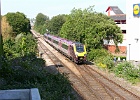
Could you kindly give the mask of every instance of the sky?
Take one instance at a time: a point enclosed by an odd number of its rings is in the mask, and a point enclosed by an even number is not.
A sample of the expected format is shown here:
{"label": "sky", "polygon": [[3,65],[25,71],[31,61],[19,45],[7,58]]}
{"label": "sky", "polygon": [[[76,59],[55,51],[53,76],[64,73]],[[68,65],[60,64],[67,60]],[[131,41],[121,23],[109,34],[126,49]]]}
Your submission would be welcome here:
{"label": "sky", "polygon": [[105,12],[109,5],[110,6],[118,6],[125,14],[126,12],[126,0],[1,0],[1,14],[4,15],[8,13],[9,12],[20,12],[25,14],[27,18],[35,18],[39,12],[51,18],[60,14],[70,14],[73,8],[80,9],[78,8],[85,9],[89,7],[94,5],[95,6],[94,8],[96,12],[100,12],[105,13]]}

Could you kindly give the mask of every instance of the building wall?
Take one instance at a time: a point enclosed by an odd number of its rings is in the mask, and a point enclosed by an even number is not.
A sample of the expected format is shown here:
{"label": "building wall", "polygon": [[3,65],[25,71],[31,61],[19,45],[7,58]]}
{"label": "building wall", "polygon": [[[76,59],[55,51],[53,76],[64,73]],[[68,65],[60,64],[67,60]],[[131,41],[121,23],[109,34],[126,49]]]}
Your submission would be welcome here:
{"label": "building wall", "polygon": [[[109,52],[113,53],[117,53],[114,51],[116,50],[116,46],[114,45],[107,45],[106,48],[107,48]],[[118,46],[119,49],[121,54],[125,54],[126,52],[126,46]]]}
{"label": "building wall", "polygon": [[133,4],[140,4],[140,0],[127,0],[126,3],[126,16],[127,14],[126,19],[127,27],[126,25],[127,34],[126,39],[127,37],[127,60],[129,60],[140,61],[140,17],[134,17],[133,14]]}
{"label": "building wall", "polygon": [[[120,53],[126,53],[127,48],[126,50],[127,47],[125,46],[127,46],[126,39],[126,21],[124,21],[120,20],[118,24],[118,21],[115,21],[117,26],[120,27],[121,30],[125,30],[125,33],[123,33],[123,42],[120,44],[118,44],[119,50],[120,48]],[[104,41],[105,46],[106,44],[106,49],[112,53],[115,53],[116,48],[114,43],[113,40],[108,43],[107,41]],[[106,15],[110,16],[115,15],[116,15],[111,9],[107,9],[109,10],[106,12]]]}
{"label": "building wall", "polygon": [[[110,40],[109,44],[105,39],[104,41],[105,46],[106,44],[106,49],[112,53],[115,53],[116,47],[113,40]],[[121,54],[126,54],[127,53],[127,49],[126,45],[127,45],[126,37],[124,37],[123,42],[119,44],[118,45],[119,49]],[[126,36],[126,34],[123,35]]]}
{"label": "building wall", "polygon": [[108,9],[110,10],[106,12],[106,15],[110,16],[111,15],[115,15],[115,14],[112,10]]}

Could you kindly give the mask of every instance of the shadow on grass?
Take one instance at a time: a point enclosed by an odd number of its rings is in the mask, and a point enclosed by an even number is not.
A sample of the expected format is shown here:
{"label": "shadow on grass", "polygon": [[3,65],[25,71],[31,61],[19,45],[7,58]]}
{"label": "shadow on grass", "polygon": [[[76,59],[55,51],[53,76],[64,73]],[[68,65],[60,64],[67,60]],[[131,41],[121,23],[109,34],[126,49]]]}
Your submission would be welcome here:
{"label": "shadow on grass", "polygon": [[[57,69],[53,66],[55,65],[46,66],[45,63],[45,61],[41,58],[37,58],[35,54],[31,53],[22,57],[18,57],[10,60],[6,59],[7,58],[2,59],[2,62],[0,66],[0,88],[1,90],[10,89],[23,89],[38,88],[40,92],[41,98],[43,100],[50,100],[50,99],[54,100],[63,99],[64,97],[68,98],[66,97],[74,98],[72,94],[73,94],[72,91],[73,90],[69,80],[68,81],[68,77],[64,74],[57,73],[57,74],[53,74],[52,73],[54,70],[54,73],[56,73]],[[52,72],[50,72],[50,70],[46,70],[47,68],[51,69]],[[72,100],[74,100],[73,98]],[[55,91],[57,92],[54,92]]]}

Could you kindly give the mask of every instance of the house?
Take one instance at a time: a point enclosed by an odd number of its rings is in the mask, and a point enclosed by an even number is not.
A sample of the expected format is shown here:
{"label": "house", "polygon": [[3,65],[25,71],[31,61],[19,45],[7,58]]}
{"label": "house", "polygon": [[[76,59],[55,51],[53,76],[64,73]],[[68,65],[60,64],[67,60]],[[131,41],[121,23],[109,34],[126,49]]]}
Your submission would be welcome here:
{"label": "house", "polygon": [[[126,44],[126,14],[125,14],[120,10],[118,6],[109,6],[106,11],[106,14],[111,17],[122,31],[123,37],[123,43],[119,44],[118,45],[120,52],[121,53],[126,54],[126,49],[127,51]],[[111,53],[115,53],[116,47],[113,41],[111,41],[107,44],[107,48]]]}

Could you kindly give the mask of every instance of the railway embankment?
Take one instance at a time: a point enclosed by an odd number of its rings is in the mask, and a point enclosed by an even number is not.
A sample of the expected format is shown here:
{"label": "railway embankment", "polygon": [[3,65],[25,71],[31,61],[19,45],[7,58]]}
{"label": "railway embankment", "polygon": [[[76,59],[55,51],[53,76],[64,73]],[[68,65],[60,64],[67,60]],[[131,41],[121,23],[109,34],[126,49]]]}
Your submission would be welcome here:
{"label": "railway embankment", "polygon": [[57,100],[61,98],[61,99],[65,98],[70,95],[71,96],[69,91],[71,90],[71,86],[65,76],[58,74],[57,75],[53,74],[47,73],[45,69],[45,61],[41,58],[37,57],[36,54],[37,49],[36,46],[36,42],[34,38],[33,38],[31,34],[28,34],[27,37],[24,33],[23,37],[19,38],[19,41],[9,40],[8,42],[4,43],[4,49],[6,54],[4,59],[1,60],[3,61],[0,65],[0,88],[1,90],[18,89],[25,89],[38,88],[39,90],[40,95],[43,100],[53,99]]}

